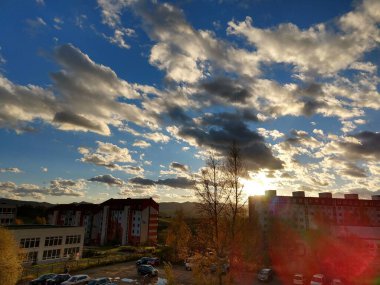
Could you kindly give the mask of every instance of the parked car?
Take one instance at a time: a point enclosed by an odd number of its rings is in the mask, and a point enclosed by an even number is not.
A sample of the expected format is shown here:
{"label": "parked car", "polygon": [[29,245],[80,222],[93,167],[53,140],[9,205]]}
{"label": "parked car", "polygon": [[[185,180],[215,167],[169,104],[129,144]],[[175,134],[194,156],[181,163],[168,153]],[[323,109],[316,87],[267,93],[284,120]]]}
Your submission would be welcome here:
{"label": "parked car", "polygon": [[187,258],[184,263],[185,267],[185,268],[187,271],[191,271],[192,269],[192,265],[193,259],[191,258]]}
{"label": "parked car", "polygon": [[291,284],[296,285],[304,285],[306,283],[305,278],[303,274],[294,274],[293,277],[293,283]]}
{"label": "parked car", "polygon": [[94,279],[88,282],[88,285],[112,285],[116,283],[112,283],[110,279],[106,277],[104,277],[100,278]]}
{"label": "parked car", "polygon": [[153,267],[154,266],[148,265],[140,265],[137,270],[138,274],[143,275],[149,275],[150,277],[159,275],[158,274],[158,270]]}
{"label": "parked car", "polygon": [[154,266],[159,266],[160,264],[160,259],[155,257],[151,258],[147,261],[147,262],[146,264]]}
{"label": "parked car", "polygon": [[314,274],[310,282],[310,285],[326,285],[326,279],[324,275],[322,274]]}
{"label": "parked car", "polygon": [[69,274],[58,274],[51,278],[46,280],[46,285],[58,285],[69,279],[72,276]]}
{"label": "parked car", "polygon": [[84,274],[80,275],[76,275],[72,276],[66,281],[60,284],[63,285],[79,285],[86,284],[92,279],[87,275],[83,275]]}
{"label": "parked car", "polygon": [[268,268],[263,268],[258,272],[257,277],[258,280],[264,282],[270,282],[273,278],[274,273],[272,269]]}
{"label": "parked car", "polygon": [[144,257],[140,258],[140,259],[136,261],[136,266],[138,266],[143,265],[148,263],[148,261],[152,258],[150,257]]}
{"label": "parked car", "polygon": [[48,273],[50,274],[46,274],[42,275],[35,279],[29,282],[30,285],[46,285],[46,282],[47,280],[52,278],[56,276],[56,274],[52,273]]}

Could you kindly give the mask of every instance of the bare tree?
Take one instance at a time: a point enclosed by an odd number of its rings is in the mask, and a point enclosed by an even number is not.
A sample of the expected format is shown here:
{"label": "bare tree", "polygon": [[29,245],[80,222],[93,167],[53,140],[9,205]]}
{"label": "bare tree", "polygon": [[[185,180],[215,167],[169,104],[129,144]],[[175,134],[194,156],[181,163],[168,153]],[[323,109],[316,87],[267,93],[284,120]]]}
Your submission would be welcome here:
{"label": "bare tree", "polygon": [[227,178],[227,186],[229,189],[230,196],[229,199],[229,214],[231,217],[231,238],[232,242],[234,241],[237,229],[237,220],[239,215],[240,215],[245,203],[244,198],[244,194],[243,189],[244,185],[240,182],[242,177],[246,176],[247,171],[244,165],[241,155],[241,151],[239,147],[235,141],[233,141],[229,149],[226,159],[225,166],[225,170]]}
{"label": "bare tree", "polygon": [[229,197],[229,193],[226,186],[226,178],[221,161],[217,159],[214,155],[210,155],[207,161],[206,166],[202,171],[202,175],[201,182],[196,185],[196,194],[200,202],[200,209],[207,218],[212,222],[213,232],[213,241],[215,246],[215,250],[218,255],[222,254],[221,250],[222,250],[221,246],[222,242],[220,239],[221,236],[220,232],[222,219],[223,219]]}
{"label": "bare tree", "polygon": [[212,262],[217,268],[218,284],[222,285],[222,273],[220,270],[223,265],[220,261],[223,256],[224,258],[227,243],[226,228],[226,212],[230,194],[226,185],[226,178],[223,163],[213,155],[211,155],[207,161],[206,166],[202,171],[201,181],[196,185],[195,191],[200,203],[200,209],[204,217],[210,221],[210,226],[212,229],[212,248],[216,255]]}

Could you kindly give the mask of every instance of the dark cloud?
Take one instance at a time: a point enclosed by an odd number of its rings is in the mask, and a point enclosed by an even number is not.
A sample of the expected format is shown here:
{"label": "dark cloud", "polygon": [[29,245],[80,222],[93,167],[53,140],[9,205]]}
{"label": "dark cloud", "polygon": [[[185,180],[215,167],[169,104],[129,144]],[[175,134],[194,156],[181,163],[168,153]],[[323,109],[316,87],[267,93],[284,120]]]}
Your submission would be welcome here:
{"label": "dark cloud", "polygon": [[194,181],[189,179],[185,177],[178,177],[174,178],[170,178],[159,180],[155,183],[158,185],[162,185],[174,188],[180,188],[185,189],[192,188],[194,185]]}
{"label": "dark cloud", "polygon": [[255,170],[263,168],[274,169],[282,169],[282,161],[274,157],[270,149],[265,143],[264,138],[254,131],[250,130],[244,122],[236,120],[234,121],[229,121],[221,122],[221,125],[211,127],[206,130],[204,130],[198,127],[184,127],[178,131],[178,135],[185,139],[195,140],[198,146],[204,146],[209,147],[218,151],[223,155],[227,155],[229,148],[234,141],[239,145],[242,155],[245,159],[246,166],[250,170]]}
{"label": "dark cloud", "polygon": [[256,122],[258,121],[257,115],[252,112],[253,111],[247,110],[241,110],[241,112],[238,111],[233,113],[231,112],[225,112],[210,114],[205,114],[201,119],[201,124],[205,126],[211,125],[220,126],[228,125],[230,123],[234,121],[239,122],[249,121]]}
{"label": "dark cloud", "polygon": [[342,172],[343,174],[354,177],[363,178],[367,177],[366,171],[363,169],[352,163],[346,163],[345,168]]}
{"label": "dark cloud", "polygon": [[188,166],[177,162],[173,162],[170,164],[170,168],[180,170],[180,171],[187,172],[188,170]]}
{"label": "dark cloud", "polygon": [[194,185],[194,181],[185,177],[178,177],[174,178],[160,179],[156,181],[153,180],[140,177],[137,177],[129,179],[129,183],[135,184],[143,186],[149,186],[160,185],[167,186],[173,188],[177,188],[188,189],[193,187]]}
{"label": "dark cloud", "polygon": [[304,105],[302,109],[302,114],[306,116],[311,116],[317,113],[319,109],[323,108],[324,107],[328,107],[328,106],[325,102],[321,102],[315,99],[311,98],[308,98],[304,100]]}
{"label": "dark cloud", "polygon": [[204,83],[201,85],[204,89],[206,91],[213,95],[219,96],[224,99],[231,103],[246,103],[248,98],[250,97],[250,93],[241,85],[236,81],[229,78],[218,78],[212,81]]}
{"label": "dark cloud", "polygon": [[60,112],[57,112],[54,117],[53,122],[60,123],[65,123],[91,130],[97,132],[104,133],[106,132],[101,125],[94,122],[88,119],[83,116],[81,116],[69,111],[64,111]]}
{"label": "dark cloud", "polygon": [[96,182],[105,183],[109,185],[117,186],[121,186],[125,183],[124,182],[123,180],[112,176],[112,175],[107,174],[105,175],[101,175],[88,179],[89,181]]}
{"label": "dark cloud", "polygon": [[339,145],[345,149],[347,155],[352,158],[371,158],[380,159],[380,133],[368,131],[365,131],[351,136],[358,139],[360,143],[348,142],[341,142]]}
{"label": "dark cloud", "polygon": [[186,114],[184,109],[178,106],[169,106],[167,110],[167,114],[173,121],[178,122],[187,123],[191,121],[192,119]]}
{"label": "dark cloud", "polygon": [[141,185],[146,186],[153,186],[155,185],[155,181],[153,181],[153,180],[140,177],[135,177],[128,180],[129,183]]}

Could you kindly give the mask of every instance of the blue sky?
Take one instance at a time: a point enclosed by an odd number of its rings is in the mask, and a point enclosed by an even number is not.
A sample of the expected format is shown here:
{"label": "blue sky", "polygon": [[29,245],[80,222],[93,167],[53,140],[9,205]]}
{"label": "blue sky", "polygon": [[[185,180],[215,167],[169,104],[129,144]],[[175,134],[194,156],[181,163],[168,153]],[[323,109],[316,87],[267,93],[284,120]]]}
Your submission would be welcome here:
{"label": "blue sky", "polygon": [[247,195],[262,194],[265,189],[276,189],[282,194],[304,189],[310,197],[320,192],[331,191],[337,196],[347,193],[359,193],[364,199],[380,193],[379,74],[380,2],[375,0],[353,1],[248,0],[244,1],[136,1],[132,0],[64,1],[6,1],[0,2],[0,197],[57,203],[81,201],[97,202],[113,197],[153,197],[159,201],[194,201],[192,184],[210,151],[223,158],[233,140],[238,142],[251,178],[244,181]]}

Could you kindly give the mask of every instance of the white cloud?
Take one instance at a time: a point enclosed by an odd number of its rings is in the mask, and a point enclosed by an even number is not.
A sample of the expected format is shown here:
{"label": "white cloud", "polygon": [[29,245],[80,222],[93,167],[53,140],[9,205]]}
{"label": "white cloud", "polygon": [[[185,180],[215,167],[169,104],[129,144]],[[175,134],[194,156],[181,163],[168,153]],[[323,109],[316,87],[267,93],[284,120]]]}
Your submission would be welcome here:
{"label": "white cloud", "polygon": [[137,140],[139,141],[135,141],[133,144],[133,146],[141,148],[147,148],[151,146],[151,144],[147,142],[142,140]]}
{"label": "white cloud", "polygon": [[0,173],[4,173],[8,172],[13,173],[20,173],[22,172],[19,168],[15,167],[11,167],[7,168],[0,168]]}

